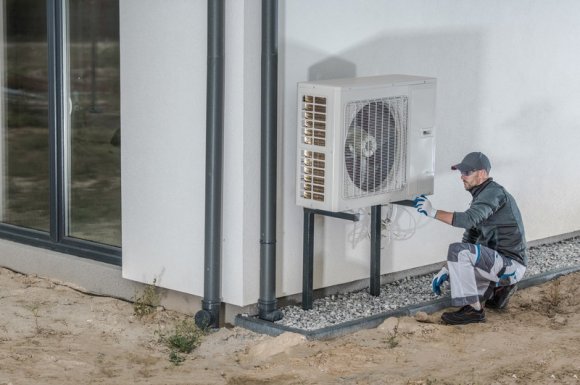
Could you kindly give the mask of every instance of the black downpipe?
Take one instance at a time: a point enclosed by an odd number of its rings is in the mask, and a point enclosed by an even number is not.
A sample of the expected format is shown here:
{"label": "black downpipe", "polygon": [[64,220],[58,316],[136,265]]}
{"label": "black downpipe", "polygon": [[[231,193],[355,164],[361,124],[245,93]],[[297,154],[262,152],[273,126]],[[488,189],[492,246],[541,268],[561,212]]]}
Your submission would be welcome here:
{"label": "black downpipe", "polygon": [[222,198],[223,142],[224,66],[224,0],[208,0],[207,74],[206,161],[205,202],[204,288],[204,297],[202,301],[202,309],[195,316],[196,325],[203,328],[209,327],[218,328],[220,322],[221,292],[221,254],[222,210]]}
{"label": "black downpipe", "polygon": [[277,310],[276,287],[276,222],[277,150],[277,118],[278,38],[277,34],[278,22],[278,0],[262,0],[262,33],[261,68],[261,176],[260,221],[260,297],[258,301],[258,312],[259,318],[273,322],[282,318],[282,312]]}

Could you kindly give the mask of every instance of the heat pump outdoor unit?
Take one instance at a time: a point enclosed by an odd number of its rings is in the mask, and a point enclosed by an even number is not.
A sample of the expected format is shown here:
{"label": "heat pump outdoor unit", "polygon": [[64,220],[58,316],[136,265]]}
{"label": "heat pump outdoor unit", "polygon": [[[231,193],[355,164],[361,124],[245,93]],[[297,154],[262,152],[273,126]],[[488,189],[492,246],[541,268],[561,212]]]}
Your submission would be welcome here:
{"label": "heat pump outdoor unit", "polygon": [[432,78],[406,75],[379,76],[298,83],[298,133],[297,204],[305,207],[336,212],[351,210],[410,199],[419,194],[432,194],[434,181],[434,155],[436,79]]}

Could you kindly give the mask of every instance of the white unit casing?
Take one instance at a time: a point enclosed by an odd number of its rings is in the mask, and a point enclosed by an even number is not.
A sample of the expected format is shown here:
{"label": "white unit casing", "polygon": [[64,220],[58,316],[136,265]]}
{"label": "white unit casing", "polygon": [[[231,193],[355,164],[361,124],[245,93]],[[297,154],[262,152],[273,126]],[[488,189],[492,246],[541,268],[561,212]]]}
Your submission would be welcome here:
{"label": "white unit casing", "polygon": [[398,201],[411,199],[419,194],[433,194],[434,186],[435,124],[436,78],[404,75],[377,76],[298,83],[298,127],[297,186],[296,201],[299,206],[335,212],[351,210]]}

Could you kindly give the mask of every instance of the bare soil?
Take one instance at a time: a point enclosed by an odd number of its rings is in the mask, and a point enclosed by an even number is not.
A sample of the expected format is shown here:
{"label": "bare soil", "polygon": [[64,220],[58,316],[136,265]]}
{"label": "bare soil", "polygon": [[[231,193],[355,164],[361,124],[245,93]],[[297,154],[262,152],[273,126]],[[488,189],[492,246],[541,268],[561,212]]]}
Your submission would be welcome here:
{"label": "bare soil", "polygon": [[169,348],[158,338],[187,316],[161,309],[143,318],[135,317],[133,304],[115,299],[88,295],[65,285],[36,277],[19,274],[0,268],[0,384],[327,384],[580,384],[580,272],[545,284],[516,292],[507,310],[500,312],[487,310],[487,323],[462,326],[446,326],[438,323],[439,313],[427,317],[422,322],[410,317],[388,319],[379,327],[327,341],[309,341],[298,335],[288,333],[277,337],[264,336],[237,327],[220,329],[203,337],[202,343],[177,366],[169,360]]}

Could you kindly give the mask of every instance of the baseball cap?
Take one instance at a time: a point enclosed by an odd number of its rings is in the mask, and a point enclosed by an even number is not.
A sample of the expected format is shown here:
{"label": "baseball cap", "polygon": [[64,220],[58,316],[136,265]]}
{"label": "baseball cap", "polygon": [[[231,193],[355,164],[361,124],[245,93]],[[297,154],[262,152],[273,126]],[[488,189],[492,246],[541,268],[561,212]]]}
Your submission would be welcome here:
{"label": "baseball cap", "polygon": [[487,156],[480,152],[471,152],[465,156],[461,162],[455,165],[451,166],[451,170],[459,170],[465,172],[480,170],[485,170],[489,173],[491,166],[490,162]]}

